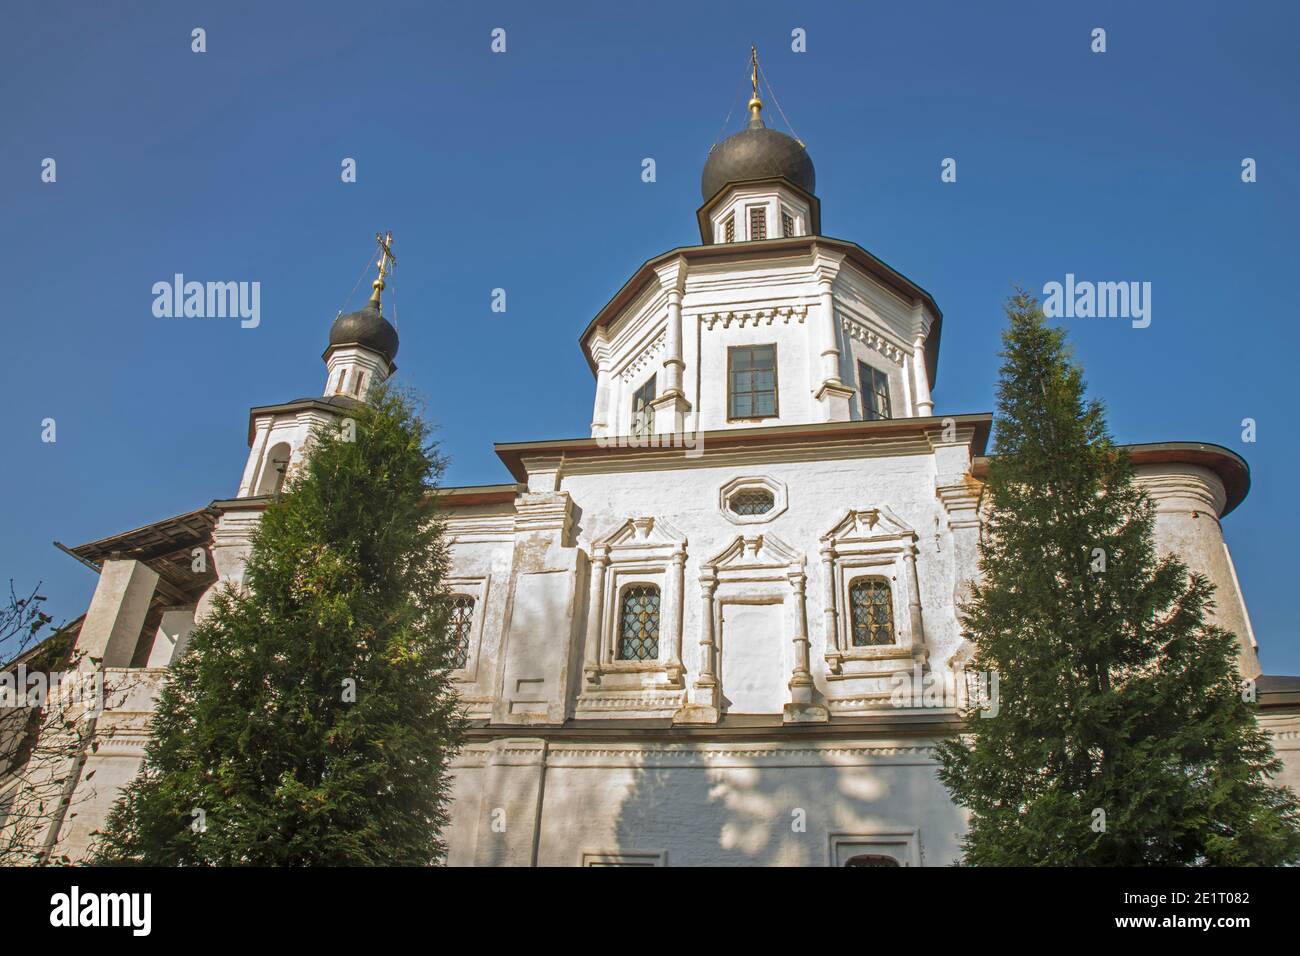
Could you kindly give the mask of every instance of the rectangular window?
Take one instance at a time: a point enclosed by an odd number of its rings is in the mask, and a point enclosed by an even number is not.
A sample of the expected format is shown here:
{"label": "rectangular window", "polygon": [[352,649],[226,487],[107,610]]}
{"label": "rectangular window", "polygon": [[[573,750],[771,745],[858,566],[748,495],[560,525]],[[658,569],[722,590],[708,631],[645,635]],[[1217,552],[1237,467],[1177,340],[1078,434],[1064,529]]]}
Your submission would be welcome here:
{"label": "rectangular window", "polygon": [[746,419],[772,417],[778,416],[777,393],[777,366],[775,345],[732,347],[728,352],[729,419]]}
{"label": "rectangular window", "polygon": [[639,437],[651,436],[654,432],[654,411],[651,405],[655,397],[656,376],[652,376],[649,380],[634,393],[632,403],[632,434]]}
{"label": "rectangular window", "polygon": [[757,206],[749,208],[749,240],[755,240],[767,239],[766,207]]}
{"label": "rectangular window", "polygon": [[862,415],[864,420],[879,420],[892,418],[887,373],[859,361],[858,365],[860,394],[862,401]]}
{"label": "rectangular window", "polygon": [[795,235],[795,225],[793,216],[787,210],[783,209],[781,214],[782,222],[782,233],[783,237],[791,237]]}
{"label": "rectangular window", "polygon": [[724,224],[724,242],[731,243],[735,241],[735,215],[733,211],[727,218]]}

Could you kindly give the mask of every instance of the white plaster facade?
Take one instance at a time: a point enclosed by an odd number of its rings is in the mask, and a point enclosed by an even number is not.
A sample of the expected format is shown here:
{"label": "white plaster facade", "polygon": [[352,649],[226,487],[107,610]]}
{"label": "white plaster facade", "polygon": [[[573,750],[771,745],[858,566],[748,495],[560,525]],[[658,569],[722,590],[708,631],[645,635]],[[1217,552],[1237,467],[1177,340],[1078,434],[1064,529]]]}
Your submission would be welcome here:
{"label": "white plaster facade", "polygon": [[[908,865],[946,865],[956,858],[964,820],[935,776],[934,745],[954,732],[969,651],[957,606],[977,569],[978,514],[989,414],[933,414],[941,313],[929,294],[854,244],[819,236],[816,199],[791,182],[730,183],[700,210],[705,245],[680,248],[648,261],[591,323],[580,339],[596,380],[590,437],[496,446],[515,483],[442,491],[453,562],[448,587],[470,607],[464,662],[454,675],[474,727],[455,767],[449,862],[454,865],[838,865],[865,855]],[[1242,675],[1259,676],[1257,647],[1219,522],[1249,484],[1244,461],[1215,445],[1169,444],[1133,448],[1139,479],[1158,504],[1158,542],[1207,574],[1218,589],[1217,618],[1240,636]],[[250,453],[234,498],[213,503],[219,515],[204,548],[220,582],[241,583],[250,533],[267,498],[306,455],[312,427],[346,416],[354,373],[371,385],[392,373],[391,358],[353,346],[330,351],[324,397],[255,408],[250,419]],[[150,694],[191,623],[211,606],[212,586],[194,603],[167,605],[157,635],[144,634],[147,686],[108,716],[130,731],[87,760],[98,772],[83,813],[54,841],[75,855],[139,761]],[[81,638],[115,649],[111,666],[128,665],[153,584],[141,560],[107,559]],[[772,345],[776,359],[775,413],[761,418],[729,414],[731,348]],[[658,589],[658,652],[644,660],[619,658],[621,602],[632,586]],[[887,585],[893,640],[876,646],[854,643],[853,586],[866,577]],[[1300,694],[1292,694],[1264,717],[1296,784]],[[769,240],[725,242],[725,218],[764,207]],[[876,369],[887,383],[889,418],[868,420],[862,369]],[[898,673],[930,676],[958,698],[896,697]],[[635,436],[634,395],[655,377],[651,437]],[[768,510],[740,514],[731,503],[742,490],[771,495]],[[782,235],[782,209],[793,217],[791,235]]]}

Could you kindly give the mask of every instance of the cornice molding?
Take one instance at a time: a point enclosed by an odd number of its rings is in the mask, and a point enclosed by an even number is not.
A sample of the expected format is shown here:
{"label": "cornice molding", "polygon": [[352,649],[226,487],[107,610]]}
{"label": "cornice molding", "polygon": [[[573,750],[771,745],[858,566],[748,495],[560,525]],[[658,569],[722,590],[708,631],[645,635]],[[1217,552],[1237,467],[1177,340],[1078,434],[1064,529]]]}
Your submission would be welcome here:
{"label": "cornice molding", "polygon": [[792,320],[797,323],[803,323],[806,319],[808,307],[804,304],[766,308],[701,312],[696,315],[707,330],[712,330],[720,323],[725,330],[734,324],[741,328],[751,324],[755,326],[766,325],[771,326],[779,320],[788,325]]}

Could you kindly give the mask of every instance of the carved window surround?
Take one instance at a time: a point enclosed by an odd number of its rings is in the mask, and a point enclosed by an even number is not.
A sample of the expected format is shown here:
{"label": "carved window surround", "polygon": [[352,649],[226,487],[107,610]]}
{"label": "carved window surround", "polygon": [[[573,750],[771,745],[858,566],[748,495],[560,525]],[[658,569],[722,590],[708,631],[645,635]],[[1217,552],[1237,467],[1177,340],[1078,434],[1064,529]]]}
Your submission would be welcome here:
{"label": "carved window surround", "polygon": [[[577,710],[674,711],[683,701],[685,684],[681,653],[686,538],[666,522],[652,517],[634,517],[592,545],[589,604],[582,686]],[[627,587],[637,584],[657,585],[661,595],[657,660],[617,660],[621,597]]]}
{"label": "carved window surround", "polygon": [[894,832],[860,833],[831,833],[829,841],[830,845],[829,866],[842,867],[853,857],[864,854],[886,856],[896,861],[899,866],[921,866],[922,854],[918,829],[911,829]]}
{"label": "carved window surround", "polygon": [[703,565],[700,577],[703,625],[700,642],[700,672],[693,685],[688,710],[678,717],[679,722],[716,722],[720,713],[718,676],[721,671],[715,637],[720,627],[722,605],[729,602],[747,603],[775,592],[787,609],[786,620],[794,622],[791,639],[794,646],[792,675],[789,684],[791,698],[784,708],[786,722],[826,721],[828,717],[826,708],[812,703],[814,688],[810,670],[807,628],[805,559],[775,536],[768,534],[737,535],[729,546]]}
{"label": "carved window surround", "polygon": [[[788,502],[787,489],[785,483],[779,480],[765,476],[738,477],[727,482],[719,489],[719,508],[723,516],[729,521],[735,524],[757,524],[769,522],[787,510]],[[745,515],[734,512],[730,506],[730,499],[737,493],[750,488],[768,490],[773,496],[773,508],[760,514]]]}
{"label": "carved window surround", "polygon": [[[917,536],[914,530],[885,507],[850,511],[821,539],[820,554],[823,567],[824,605],[828,680],[867,676],[880,677],[899,669],[902,662],[924,661],[926,656],[916,562]],[[891,586],[896,643],[883,646],[853,646],[850,589],[857,577],[884,576]]]}
{"label": "carved window surround", "polygon": [[464,595],[474,599],[474,605],[470,631],[468,638],[467,657],[465,667],[452,670],[449,677],[456,682],[469,683],[476,681],[490,582],[490,575],[475,577],[450,577],[445,579],[446,588],[448,595]]}

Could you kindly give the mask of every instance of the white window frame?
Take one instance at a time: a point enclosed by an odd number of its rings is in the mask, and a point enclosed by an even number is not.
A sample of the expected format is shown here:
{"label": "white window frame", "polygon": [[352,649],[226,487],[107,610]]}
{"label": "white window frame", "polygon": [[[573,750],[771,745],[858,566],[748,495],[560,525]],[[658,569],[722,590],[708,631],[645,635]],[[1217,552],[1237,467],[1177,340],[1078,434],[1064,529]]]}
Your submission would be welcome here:
{"label": "white window frame", "polygon": [[829,839],[829,851],[828,866],[842,868],[851,857],[864,855],[888,856],[898,861],[901,866],[920,867],[921,861],[919,831],[915,829],[890,832],[860,833],[831,833]]}
{"label": "white window frame", "polygon": [[[849,511],[821,540],[826,630],[825,658],[831,675],[879,676],[897,668],[898,662],[924,656],[924,637],[920,611],[919,581],[916,570],[917,533],[885,507]],[[884,577],[890,584],[895,643],[891,645],[854,646],[852,642],[852,615],[851,588],[854,580],[870,576]]]}
{"label": "white window frame", "polygon": [[464,576],[446,578],[445,582],[448,596],[463,595],[474,599],[474,608],[468,644],[466,664],[464,668],[454,669],[450,672],[451,679],[456,682],[469,683],[476,681],[490,580],[490,574],[478,577]]}
{"label": "white window frame", "polygon": [[[788,504],[788,496],[786,483],[766,475],[737,477],[722,485],[719,490],[719,510],[725,518],[733,524],[742,525],[758,524],[769,522],[787,510]],[[769,491],[773,497],[774,503],[772,509],[762,514],[754,515],[739,515],[730,509],[730,499],[739,492],[752,489],[761,489]]]}
{"label": "white window frame", "polygon": [[[684,688],[684,670],[681,660],[682,620],[686,538],[665,521],[647,516],[629,518],[610,534],[593,543],[583,681],[584,694],[607,690],[630,696]],[[622,598],[627,588],[639,584],[656,585],[660,593],[660,624],[657,660],[617,660]]]}

